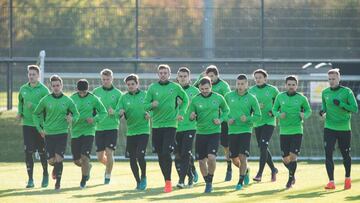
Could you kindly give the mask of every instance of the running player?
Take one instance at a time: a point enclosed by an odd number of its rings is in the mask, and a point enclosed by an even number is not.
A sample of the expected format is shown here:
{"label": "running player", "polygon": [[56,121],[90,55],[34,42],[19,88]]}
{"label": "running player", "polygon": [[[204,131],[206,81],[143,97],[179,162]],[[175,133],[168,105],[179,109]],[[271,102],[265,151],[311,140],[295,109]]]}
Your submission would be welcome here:
{"label": "running player", "polygon": [[102,86],[98,87],[93,90],[93,94],[100,98],[108,113],[107,117],[100,122],[96,124],[95,142],[97,149],[97,157],[100,162],[106,166],[104,178],[104,184],[109,184],[110,182],[114,161],[114,152],[116,148],[118,134],[119,124],[119,116],[115,112],[116,106],[122,94],[120,90],[116,88],[113,84],[113,72],[109,69],[104,69],[100,72],[101,78]]}
{"label": "running player", "polygon": [[271,170],[271,181],[274,182],[276,181],[276,175],[278,172],[277,168],[275,168],[269,148],[269,143],[271,139],[275,126],[275,119],[272,113],[272,107],[274,103],[275,99],[279,92],[277,88],[267,83],[268,74],[265,70],[261,69],[254,70],[253,76],[255,80],[256,85],[252,86],[249,90],[251,94],[255,95],[259,102],[260,107],[262,116],[260,120],[254,123],[255,131],[258,146],[260,149],[260,153],[259,168],[257,173],[253,180],[259,182],[261,181],[264,168],[266,163],[267,163]]}
{"label": "running player", "polygon": [[335,189],[334,176],[334,170],[333,153],[335,146],[337,140],[338,142],[339,148],[343,158],[343,163],[345,170],[345,178],[344,189],[351,189],[351,179],[350,175],[351,171],[351,158],[350,154],[351,146],[351,113],[358,113],[358,106],[353,93],[351,89],[340,85],[340,74],[339,69],[332,69],[328,71],[328,79],[330,87],[322,91],[322,109],[319,114],[325,119],[324,133],[325,153],[326,160],[325,163],[328,176],[329,182],[325,187],[325,189]]}
{"label": "running player", "polygon": [[249,184],[249,169],[247,163],[247,158],[250,154],[250,147],[251,133],[255,122],[261,119],[261,113],[259,105],[256,97],[248,92],[248,83],[247,76],[243,74],[239,74],[237,78],[236,85],[236,90],[226,94],[225,98],[228,105],[229,105],[230,111],[228,119],[229,131],[229,135],[230,157],[235,165],[239,168],[240,175],[238,183],[235,188],[237,190],[241,190],[244,184],[247,185]]}
{"label": "running player", "polygon": [[[178,121],[182,121],[188,106],[188,98],[185,92],[179,84],[169,81],[171,71],[169,66],[165,64],[158,65],[158,73],[159,81],[151,84],[147,92],[145,100],[145,111],[152,111],[152,139],[153,149],[157,154],[160,167],[165,180],[164,192],[168,193],[172,191],[171,178],[172,159],[171,154],[174,150],[175,138]],[[178,99],[183,100],[179,106],[177,110]]]}
{"label": "running player", "polygon": [[[199,160],[200,170],[203,176],[206,183],[205,189],[205,193],[209,193],[212,192],[212,183],[215,170],[216,166],[216,157],[218,149],[219,143],[219,139],[221,131],[221,122],[226,121],[229,111],[229,109],[224,98],[219,94],[212,91],[212,86],[210,78],[206,76],[199,81],[199,88],[201,93],[193,98],[189,108],[190,116],[190,120],[197,120],[196,129],[195,154],[197,160]],[[223,113],[219,114],[220,110]]]}
{"label": "running player", "polygon": [[[211,65],[206,68],[205,73],[211,80],[212,84],[212,91],[221,95],[224,97],[227,93],[231,91],[228,83],[220,78],[219,76],[219,72],[218,68],[214,65]],[[231,181],[232,177],[232,173],[231,160],[229,156],[229,149],[228,130],[228,126],[227,122],[222,122],[221,126],[221,130],[220,143],[223,146],[224,150],[225,157],[227,161],[227,170],[225,178],[225,181]]]}
{"label": "running player", "polygon": [[43,170],[43,175],[41,187],[48,187],[48,168],[45,150],[44,140],[36,129],[32,116],[33,111],[38,104],[41,98],[42,98],[50,93],[47,87],[39,81],[40,68],[36,65],[30,65],[27,67],[28,75],[28,82],[22,86],[19,91],[18,100],[18,112],[16,116],[17,120],[22,120],[23,130],[23,137],[25,150],[25,161],[27,169],[28,177],[28,182],[26,188],[34,188],[33,173],[33,169],[34,165],[33,154],[37,151],[39,155]]}
{"label": "running player", "polygon": [[[74,123],[76,123],[79,117],[79,113],[73,101],[62,92],[63,84],[62,80],[58,75],[54,75],[50,77],[50,81],[52,93],[42,98],[34,111],[33,115],[33,119],[36,127],[41,136],[45,139],[45,143],[48,161],[50,165],[54,166],[52,175],[55,180],[56,178],[55,190],[59,190],[60,186],[63,168],[63,160],[67,142],[68,130]],[[45,114],[43,127],[41,125],[41,116]]]}
{"label": "running player", "polygon": [[79,120],[72,126],[71,133],[71,149],[75,165],[81,167],[82,177],[80,184],[80,188],[86,188],[86,183],[90,176],[90,171],[91,167],[90,160],[90,156],[93,144],[95,133],[95,125],[103,120],[107,115],[106,109],[98,97],[88,91],[89,87],[88,81],[86,79],[82,79],[77,82],[77,93],[74,93],[71,97],[75,104],[80,114]]}
{"label": "running player", "polygon": [[[196,131],[196,121],[189,121],[190,114],[188,110],[184,117],[184,121],[179,121],[177,130],[176,135],[175,160],[175,165],[179,175],[179,181],[177,187],[181,189],[185,187],[184,181],[186,174],[188,177],[188,186],[192,187],[194,182],[198,182],[198,175],[195,169],[193,156],[192,155],[193,141],[195,137]],[[180,67],[177,73],[177,80],[188,96],[190,103],[192,98],[199,93],[199,89],[191,85],[190,84],[190,70],[186,67]]]}
{"label": "running player", "polygon": [[297,92],[298,80],[296,76],[291,75],[286,77],[285,82],[287,91],[281,93],[276,97],[272,112],[279,119],[280,131],[280,143],[284,165],[285,165],[289,172],[289,178],[286,184],[287,189],[291,188],[294,183],[295,185],[295,174],[297,166],[297,158],[300,152],[302,138],[303,132],[303,121],[311,116],[311,111],[309,102],[305,96]]}
{"label": "running player", "polygon": [[[149,124],[150,114],[144,110],[145,106],[144,101],[146,94],[146,92],[139,89],[139,80],[138,76],[134,74],[131,74],[124,79],[128,89],[128,92],[123,95],[120,99],[116,109],[120,116],[125,117],[127,125],[126,142],[126,152],[130,160],[130,166],[133,174],[137,183],[136,190],[145,190],[147,186],[145,154],[150,132]],[[141,171],[141,178],[139,175],[139,166]]]}

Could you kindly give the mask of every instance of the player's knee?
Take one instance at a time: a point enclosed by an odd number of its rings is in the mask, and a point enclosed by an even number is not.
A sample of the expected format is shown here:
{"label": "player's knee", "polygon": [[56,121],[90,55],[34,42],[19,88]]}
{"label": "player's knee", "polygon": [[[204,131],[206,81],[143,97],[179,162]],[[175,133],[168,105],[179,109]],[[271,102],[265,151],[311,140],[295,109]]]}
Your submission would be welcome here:
{"label": "player's knee", "polygon": [[343,157],[344,158],[349,158],[350,156],[351,149],[349,146],[348,148],[344,148],[340,150]]}
{"label": "player's knee", "polygon": [[57,154],[55,154],[55,162],[58,163],[62,162],[63,161],[63,157],[61,155]]}
{"label": "player's knee", "polygon": [[74,164],[77,166],[81,167],[81,161],[79,160],[74,160]]}
{"label": "player's knee", "polygon": [[292,162],[293,161],[297,161],[297,155],[293,153],[290,153],[289,158],[291,159],[288,161]]}
{"label": "player's knee", "polygon": [[289,164],[290,162],[290,156],[285,156],[287,157],[283,157],[283,159],[282,159],[285,164]]}
{"label": "player's knee", "polygon": [[52,166],[54,166],[55,162],[55,158],[52,158],[48,160],[48,164]]}

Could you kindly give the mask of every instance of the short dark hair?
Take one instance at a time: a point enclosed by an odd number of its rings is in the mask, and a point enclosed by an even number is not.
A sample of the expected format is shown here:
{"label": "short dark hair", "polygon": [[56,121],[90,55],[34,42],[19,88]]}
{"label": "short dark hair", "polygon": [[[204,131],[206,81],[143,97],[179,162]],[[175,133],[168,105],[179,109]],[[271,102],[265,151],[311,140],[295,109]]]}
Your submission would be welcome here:
{"label": "short dark hair", "polygon": [[206,77],[201,78],[199,82],[199,86],[201,85],[210,84],[208,85],[212,86],[211,80],[208,76],[204,76]]}
{"label": "short dark hair", "polygon": [[268,77],[268,73],[263,69],[258,69],[253,72],[253,76],[255,76],[255,74],[259,73],[263,75],[265,79],[266,78]]}
{"label": "short dark hair", "polygon": [[167,64],[160,64],[157,69],[158,69],[158,71],[162,69],[166,69],[170,72],[168,73],[171,73],[171,69],[169,65]]}
{"label": "short dark hair", "polygon": [[205,73],[207,74],[211,72],[213,72],[217,77],[219,74],[218,68],[214,65],[211,65],[206,68]]}
{"label": "short dark hair", "polygon": [[244,74],[240,74],[237,76],[237,80],[247,80],[248,79],[246,75]]}
{"label": "short dark hair", "polygon": [[297,76],[293,75],[290,75],[285,78],[285,83],[287,83],[289,81],[295,81],[297,85],[298,81],[298,80]]}
{"label": "short dark hair", "polygon": [[100,73],[102,75],[109,76],[113,76],[113,74],[112,70],[111,70],[107,68],[103,69]]}
{"label": "short dark hair", "polygon": [[40,69],[38,65],[28,65],[27,68],[28,71],[33,70],[34,70],[39,74],[40,73]]}
{"label": "short dark hair", "polygon": [[185,67],[180,67],[178,71],[178,73],[181,72],[186,72],[189,76],[191,72],[189,69],[190,68],[188,68],[184,66]]}
{"label": "short dark hair", "polygon": [[125,83],[132,80],[135,81],[136,84],[139,84],[139,79],[138,75],[134,74],[131,74],[127,76],[124,80]]}
{"label": "short dark hair", "polygon": [[340,76],[340,69],[338,68],[333,68],[335,69],[331,69],[328,71],[328,75],[331,74],[338,74],[336,75]]}
{"label": "short dark hair", "polygon": [[50,78],[50,83],[52,82],[59,81],[62,85],[63,82],[60,76],[59,76],[55,74],[56,75],[52,75]]}
{"label": "short dark hair", "polygon": [[87,80],[85,79],[80,79],[77,83],[77,90],[82,91],[87,91],[89,88],[89,84]]}

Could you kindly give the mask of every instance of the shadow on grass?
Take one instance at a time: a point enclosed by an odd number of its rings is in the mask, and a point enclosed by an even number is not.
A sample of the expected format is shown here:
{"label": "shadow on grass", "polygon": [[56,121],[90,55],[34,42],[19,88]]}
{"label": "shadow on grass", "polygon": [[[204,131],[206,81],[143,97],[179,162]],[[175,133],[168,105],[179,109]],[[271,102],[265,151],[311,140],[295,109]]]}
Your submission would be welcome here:
{"label": "shadow on grass", "polygon": [[[0,190],[0,197],[17,196],[27,196],[46,195],[59,194],[64,192],[82,190],[80,187],[73,187],[69,188],[62,188],[58,191],[48,188],[36,188],[28,189],[24,188],[18,189],[14,189]],[[102,185],[104,184],[97,184],[99,185],[95,185],[87,186],[87,188],[92,188],[97,187]]]}
{"label": "shadow on grass", "polygon": [[349,196],[344,199],[347,201],[360,201],[360,195],[356,195],[358,196]]}

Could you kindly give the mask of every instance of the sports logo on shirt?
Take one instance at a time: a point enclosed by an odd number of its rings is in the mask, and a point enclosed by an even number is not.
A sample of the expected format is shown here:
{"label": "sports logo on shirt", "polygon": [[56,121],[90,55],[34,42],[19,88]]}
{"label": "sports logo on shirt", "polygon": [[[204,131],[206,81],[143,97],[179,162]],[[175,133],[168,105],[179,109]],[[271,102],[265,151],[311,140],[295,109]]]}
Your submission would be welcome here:
{"label": "sports logo on shirt", "polygon": [[169,91],[170,94],[173,94],[174,90],[171,88]]}
{"label": "sports logo on shirt", "polygon": [[115,94],[114,96],[113,94],[111,97],[112,100],[115,100],[116,98]]}
{"label": "sports logo on shirt", "polygon": [[248,103],[248,98],[245,98],[244,101],[246,103]]}
{"label": "sports logo on shirt", "polygon": [[265,94],[266,96],[270,96],[270,95],[269,91],[266,91]]}
{"label": "sports logo on shirt", "polygon": [[214,105],[219,105],[219,103],[215,100],[213,100],[212,103]]}

